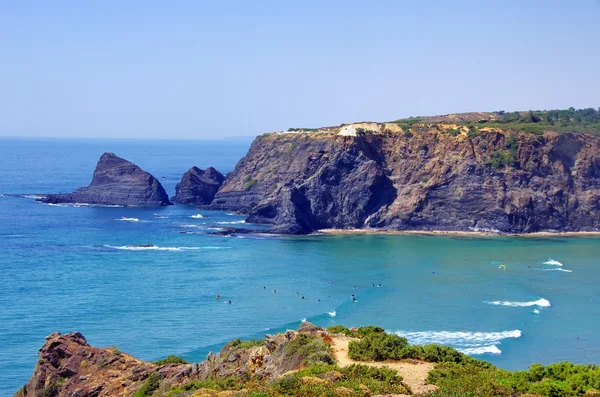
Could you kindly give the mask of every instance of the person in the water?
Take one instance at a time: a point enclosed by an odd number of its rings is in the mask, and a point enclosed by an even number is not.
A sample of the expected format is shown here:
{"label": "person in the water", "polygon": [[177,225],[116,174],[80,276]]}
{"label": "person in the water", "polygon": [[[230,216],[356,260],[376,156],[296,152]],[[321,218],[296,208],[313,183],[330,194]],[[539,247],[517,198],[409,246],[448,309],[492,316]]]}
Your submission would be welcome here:
{"label": "person in the water", "polygon": [[306,298],[303,296],[300,298],[303,300]]}
{"label": "person in the water", "polygon": [[219,298],[220,300],[220,296],[218,293],[216,296],[217,301]]}
{"label": "person in the water", "polygon": [[357,302],[357,300],[354,296],[352,299],[353,302]]}
{"label": "person in the water", "polygon": [[229,301],[226,303],[231,304],[232,303],[231,300],[227,300]]}
{"label": "person in the water", "polygon": [[277,292],[275,288],[273,291],[273,293],[276,293]]}

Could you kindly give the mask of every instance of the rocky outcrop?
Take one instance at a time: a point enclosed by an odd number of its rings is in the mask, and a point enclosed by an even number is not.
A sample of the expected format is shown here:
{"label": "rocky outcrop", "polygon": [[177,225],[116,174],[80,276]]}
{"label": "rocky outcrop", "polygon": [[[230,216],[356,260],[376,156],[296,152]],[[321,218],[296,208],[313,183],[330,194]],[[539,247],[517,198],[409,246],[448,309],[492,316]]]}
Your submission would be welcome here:
{"label": "rocky outcrop", "polygon": [[165,190],[157,179],[134,164],[111,153],[104,153],[98,162],[90,185],[77,189],[74,193],[64,194],[50,194],[40,199],[41,202],[56,204],[62,203],[100,205],[141,206],[162,206],[171,204]]}
{"label": "rocky outcrop", "polygon": [[39,351],[39,358],[32,376],[25,386],[15,394],[15,397],[37,397],[42,396],[63,397],[96,397],[131,396],[137,391],[152,377],[157,381],[156,389],[166,392],[171,388],[193,381],[211,379],[222,379],[234,376],[245,378],[249,376],[264,381],[269,381],[289,371],[300,368],[305,357],[296,348],[288,346],[304,341],[296,340],[303,335],[325,338],[327,334],[320,328],[305,323],[299,331],[290,331],[274,335],[267,335],[263,343],[253,343],[245,346],[239,339],[229,343],[217,354],[210,353],[204,362],[193,364],[173,364],[157,365],[139,360],[114,348],[103,349],[90,346],[82,335],[78,332],[62,335],[56,332],[46,337],[46,342]]}
{"label": "rocky outcrop", "polygon": [[256,138],[247,154],[237,165],[215,197],[209,208],[240,211],[249,215],[248,222],[271,224],[275,232],[301,234],[331,228],[345,229],[479,231],[510,233],[526,233],[542,231],[600,231],[600,137],[586,134],[560,134],[553,132],[538,134],[451,124],[419,124],[411,125],[363,123],[343,127],[322,129],[315,132],[277,133],[263,135]]}
{"label": "rocky outcrop", "polygon": [[176,184],[176,193],[171,201],[184,204],[201,205],[210,204],[218,190],[224,182],[225,178],[219,171],[212,167],[202,170],[197,167],[193,167],[183,175],[180,183]]}

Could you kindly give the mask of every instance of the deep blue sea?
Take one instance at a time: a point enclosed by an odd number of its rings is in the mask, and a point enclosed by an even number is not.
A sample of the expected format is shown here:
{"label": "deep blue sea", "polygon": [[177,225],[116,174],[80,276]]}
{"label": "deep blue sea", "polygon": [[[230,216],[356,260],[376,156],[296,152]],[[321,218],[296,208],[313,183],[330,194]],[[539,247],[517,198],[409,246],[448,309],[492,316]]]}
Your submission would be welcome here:
{"label": "deep blue sea", "polygon": [[[600,363],[600,238],[537,238],[422,236],[376,236],[273,237],[269,236],[217,237],[206,234],[214,228],[242,224],[244,217],[222,212],[212,212],[179,205],[157,208],[117,208],[54,206],[37,203],[29,195],[69,191],[88,184],[99,156],[110,150],[157,176],[171,196],[181,175],[193,165],[203,168],[211,166],[228,173],[250,146],[250,141],[183,141],[0,139],[0,383],[0,396],[11,396],[30,377],[45,336],[53,332],[81,331],[93,346],[115,346],[144,360],[155,360],[174,353],[198,362],[233,338],[250,338],[298,327],[303,318],[322,326],[337,324],[355,326],[375,324],[407,337],[412,343],[445,343],[509,369],[524,369],[533,362],[547,364],[563,360]],[[544,264],[550,256],[565,266]],[[136,249],[134,245],[154,244],[155,249]],[[349,299],[354,292],[358,302]]]}

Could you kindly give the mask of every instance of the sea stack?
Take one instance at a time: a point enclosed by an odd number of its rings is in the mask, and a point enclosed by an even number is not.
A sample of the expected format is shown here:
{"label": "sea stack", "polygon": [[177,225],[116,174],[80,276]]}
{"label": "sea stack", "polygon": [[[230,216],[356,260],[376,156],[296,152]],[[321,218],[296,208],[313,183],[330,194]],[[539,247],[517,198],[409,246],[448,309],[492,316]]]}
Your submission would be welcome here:
{"label": "sea stack", "polygon": [[75,192],[67,194],[50,194],[39,200],[43,202],[56,204],[63,203],[75,203],[95,205],[146,206],[158,206],[171,205],[168,196],[160,182],[153,176],[132,163],[111,153],[104,153],[98,162],[94,172],[92,182],[86,187],[79,188]]}
{"label": "sea stack", "polygon": [[205,205],[210,204],[213,200],[215,195],[223,183],[225,178],[221,173],[214,168],[210,167],[204,170],[194,166],[183,175],[181,182],[176,185],[176,193],[171,201],[184,204],[199,205]]}

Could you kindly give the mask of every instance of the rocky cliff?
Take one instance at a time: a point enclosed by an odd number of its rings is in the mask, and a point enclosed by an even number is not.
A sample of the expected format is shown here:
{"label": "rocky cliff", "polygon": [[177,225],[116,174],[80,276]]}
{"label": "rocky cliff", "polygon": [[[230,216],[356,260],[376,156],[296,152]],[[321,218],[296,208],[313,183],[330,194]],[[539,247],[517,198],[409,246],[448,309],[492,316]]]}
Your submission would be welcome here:
{"label": "rocky cliff", "polygon": [[225,178],[219,171],[212,167],[202,170],[197,167],[193,167],[183,175],[180,183],[176,184],[176,195],[172,197],[172,201],[183,204],[202,205],[210,204],[214,198],[218,190],[221,186]]}
{"label": "rocky cliff", "polygon": [[75,192],[67,194],[49,194],[39,200],[46,203],[75,203],[99,205],[144,206],[162,206],[171,204],[165,190],[157,179],[134,164],[111,153],[104,153],[98,162],[94,172],[92,182],[86,187],[79,188]]}
{"label": "rocky cliff", "polygon": [[[245,341],[235,340],[226,345],[218,354],[210,353],[205,361],[196,364],[178,363],[152,363],[139,360],[114,348],[98,348],[90,346],[80,333],[61,334],[56,332],[46,337],[46,342],[39,351],[39,358],[32,376],[26,385],[16,393],[14,397],[102,397],[127,396],[166,395],[189,396],[188,390],[195,390],[201,387],[190,382],[225,380],[232,377],[245,381],[252,379],[266,383],[290,371],[297,370],[305,364],[333,363],[326,340],[330,340],[327,333],[309,323],[304,323],[299,330],[268,336],[262,341]],[[172,389],[187,384],[178,393]],[[208,384],[216,388],[216,383]]]}
{"label": "rocky cliff", "polygon": [[249,215],[249,222],[272,224],[275,232],[300,234],[330,228],[342,229],[484,231],[511,233],[526,233],[542,231],[596,231],[600,229],[600,137],[587,134],[560,134],[555,132],[529,133],[500,128],[444,123],[365,123],[307,131],[265,134],[256,138],[247,154],[239,163],[215,196],[210,208],[241,211]]}

